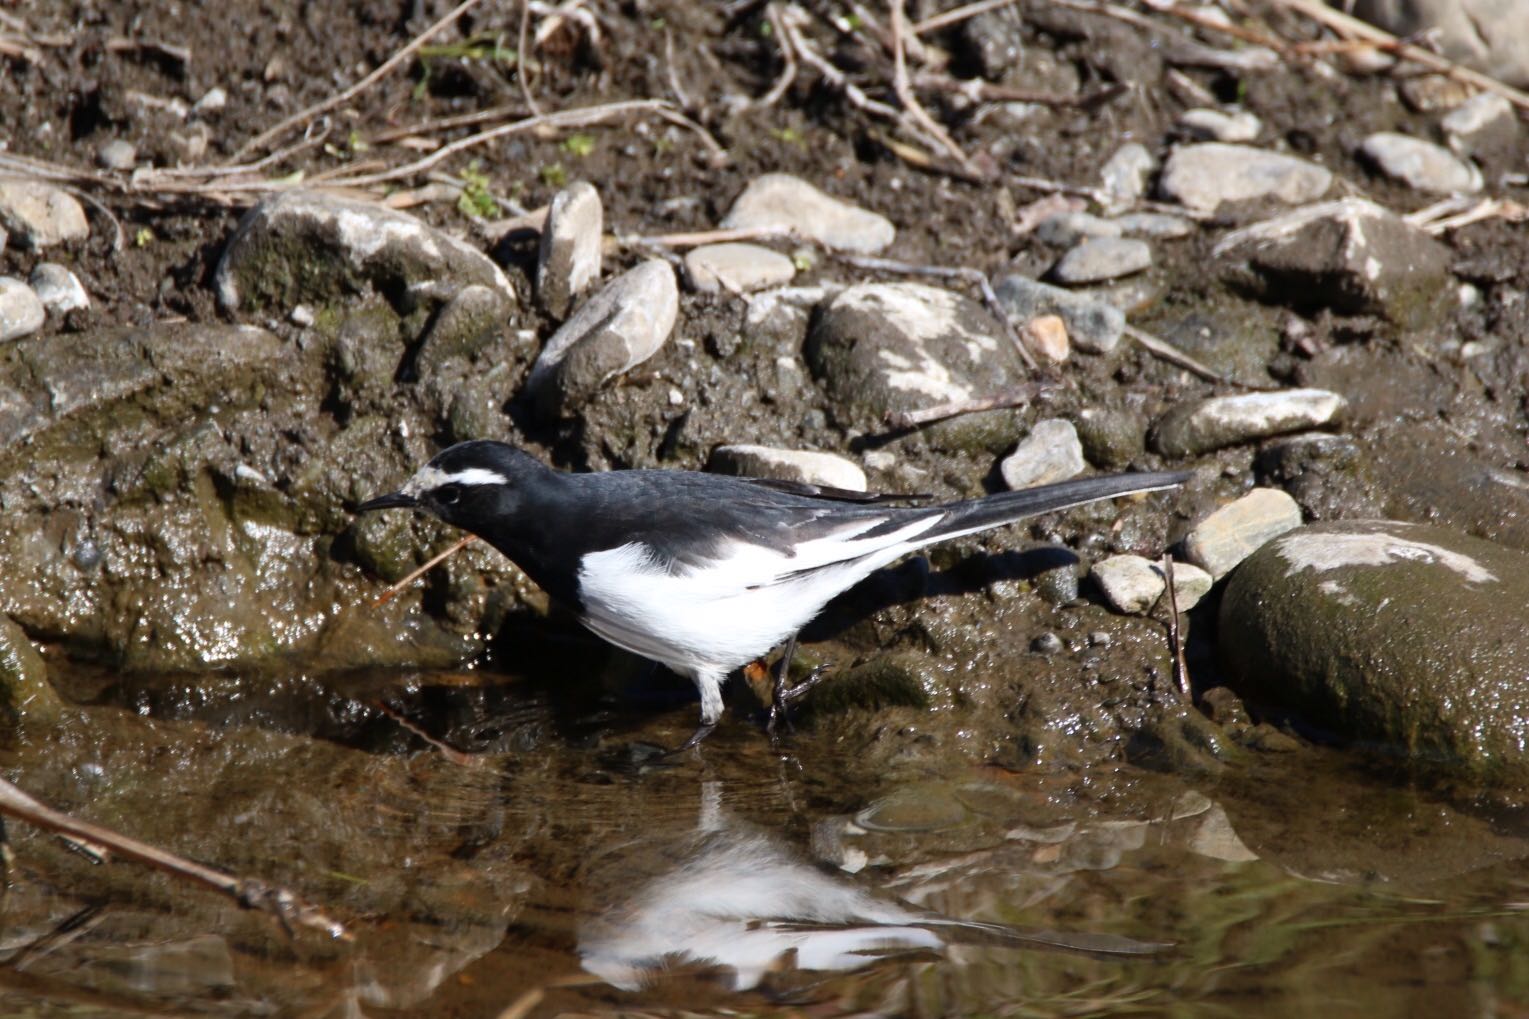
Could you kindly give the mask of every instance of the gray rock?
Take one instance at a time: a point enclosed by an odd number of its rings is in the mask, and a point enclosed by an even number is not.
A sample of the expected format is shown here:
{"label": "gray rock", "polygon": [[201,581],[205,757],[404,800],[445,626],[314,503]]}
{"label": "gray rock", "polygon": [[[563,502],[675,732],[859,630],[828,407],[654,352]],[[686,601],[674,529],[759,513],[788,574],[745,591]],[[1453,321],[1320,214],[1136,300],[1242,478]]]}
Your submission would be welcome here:
{"label": "gray rock", "polygon": [[843,287],[837,283],[803,287],[783,287],[756,294],[748,302],[744,317],[744,326],[748,334],[785,347],[799,347],[806,333],[808,321],[814,308],[841,292]]}
{"label": "gray rock", "polygon": [[116,139],[105,142],[96,152],[97,161],[104,169],[119,171],[128,171],[134,168],[137,153],[135,146],[123,139]]}
{"label": "gray rock", "polygon": [[1248,146],[1211,142],[1175,147],[1165,165],[1158,185],[1164,196],[1197,211],[1212,212],[1223,202],[1271,198],[1290,204],[1303,204],[1320,198],[1331,186],[1332,174],[1324,168],[1305,160]]}
{"label": "gray rock", "polygon": [[790,282],[796,273],[795,265],[789,257],[759,245],[744,243],[720,243],[693,248],[685,257],[684,264],[691,287],[698,292],[711,293],[724,289],[733,292],[748,292],[780,286]]}
{"label": "gray rock", "polygon": [[1257,292],[1262,298],[1298,308],[1329,307],[1344,313],[1380,315],[1402,326],[1419,326],[1437,316],[1446,305],[1442,299],[1451,282],[1448,250],[1423,230],[1365,199],[1351,197],[1308,206],[1226,235],[1212,251],[1230,282]]}
{"label": "gray rock", "polygon": [[227,93],[223,88],[215,86],[203,94],[191,107],[191,114],[200,116],[221,111],[227,106]]}
{"label": "gray rock", "polygon": [[1481,189],[1483,181],[1479,169],[1456,156],[1445,148],[1427,141],[1392,132],[1378,132],[1368,136],[1361,145],[1360,152],[1387,176],[1417,190],[1447,193],[1472,193]]}
{"label": "gray rock", "polygon": [[1165,590],[1165,583],[1160,567],[1152,561],[1137,555],[1116,555],[1093,564],[1090,576],[1107,601],[1116,611],[1127,614],[1145,613],[1154,605]]}
{"label": "gray rock", "polygon": [[1263,127],[1261,120],[1249,111],[1229,113],[1209,108],[1194,108],[1183,112],[1178,119],[1179,128],[1196,139],[1230,143],[1253,142],[1261,134]]}
{"label": "gray rock", "polygon": [[1191,564],[1198,566],[1218,580],[1228,574],[1245,559],[1274,538],[1302,525],[1301,509],[1290,496],[1278,489],[1256,488],[1237,500],[1215,511],[1194,526],[1184,540],[1185,556]]}
{"label": "gray rock", "polygon": [[1359,0],[1354,6],[1354,14],[1404,39],[1425,35],[1449,58],[1519,88],[1529,87],[1529,32],[1523,31],[1528,14],[1522,0]]}
{"label": "gray rock", "polygon": [[[809,366],[834,401],[835,413],[842,421],[867,430],[883,429],[888,412],[914,410],[989,394],[1022,381],[1025,375],[1013,346],[1000,338],[996,321],[975,301],[954,292],[915,283],[872,283],[849,287],[821,308],[803,349]],[[944,435],[957,442],[986,446],[1013,443],[1017,429],[1011,412],[1000,415],[977,414],[936,426],[924,434]],[[1003,428],[993,432],[1001,417]]]}
{"label": "gray rock", "polygon": [[397,306],[409,308],[424,302],[444,304],[463,287],[477,284],[501,294],[507,314],[514,301],[514,291],[497,265],[481,252],[407,214],[379,205],[318,192],[290,191],[263,200],[244,216],[225,248],[215,272],[214,285],[221,306],[227,310],[249,310],[272,305],[284,310],[299,303],[322,305],[365,284],[388,297]]}
{"label": "gray rock", "polygon": [[708,471],[746,477],[768,478],[859,492],[867,491],[867,480],[863,470],[855,463],[839,455],[825,452],[773,448],[758,445],[738,444],[719,446],[713,450],[707,465]]}
{"label": "gray rock", "polygon": [[1512,149],[1517,141],[1519,134],[1518,118],[1507,99],[1493,92],[1481,92],[1466,101],[1446,115],[1440,123],[1452,151],[1461,157]]}
{"label": "gray rock", "polygon": [[1288,533],[1259,550],[1230,578],[1221,608],[1219,644],[1224,662],[1241,687],[1305,713],[1317,724],[1353,738],[1381,742],[1403,751],[1419,770],[1440,769],[1481,779],[1522,784],[1529,776],[1525,719],[1529,719],[1529,646],[1522,609],[1529,601],[1529,554],[1436,527],[1380,520],[1327,522]]}
{"label": "gray rock", "polygon": [[1123,231],[1117,223],[1080,211],[1066,211],[1047,217],[1036,228],[1035,237],[1044,243],[1057,247],[1071,247],[1086,239],[1101,237],[1118,237]]}
{"label": "gray rock", "polygon": [[505,308],[502,296],[491,288],[471,283],[459,290],[430,321],[417,349],[414,362],[417,373],[422,379],[441,370],[453,359],[468,358],[483,349],[503,328]]}
{"label": "gray rock", "polygon": [[36,293],[25,282],[10,276],[0,276],[0,342],[15,340],[29,335],[41,329],[46,319],[45,306]]}
{"label": "gray rock", "polygon": [[773,173],[758,177],[749,184],[735,202],[721,226],[726,229],[780,228],[814,240],[832,249],[869,254],[879,252],[892,243],[896,233],[892,223],[883,216],[830,197],[805,181],[787,174]]}
{"label": "gray rock", "polygon": [[28,282],[49,313],[60,315],[73,310],[89,308],[90,304],[89,296],[74,273],[58,263],[41,262],[34,267]]}
{"label": "gray rock", "polygon": [[63,702],[49,681],[47,664],[20,626],[0,612],[0,714],[4,715],[8,729],[20,721],[40,722],[55,718],[63,711]]}
{"label": "gray rock", "polygon": [[1084,241],[1067,252],[1050,270],[1051,277],[1061,283],[1072,285],[1091,284],[1115,279],[1143,271],[1152,265],[1151,246],[1142,240],[1107,236]]}
{"label": "gray rock", "polygon": [[1018,275],[1002,277],[995,285],[996,295],[1013,321],[1026,322],[1041,315],[1054,314],[1062,316],[1074,346],[1087,353],[1108,354],[1117,347],[1125,327],[1125,315],[1117,308],[1088,296],[1077,294]]}
{"label": "gray rock", "polygon": [[[1119,612],[1126,614],[1141,614],[1150,611],[1166,591],[1166,580],[1161,562],[1128,554],[1110,557],[1095,564],[1090,575],[1110,605]],[[1175,601],[1179,612],[1187,612],[1195,606],[1213,586],[1212,577],[1204,570],[1191,564],[1175,562],[1173,566]]]}
{"label": "gray rock", "polygon": [[1157,166],[1156,161],[1147,149],[1139,143],[1130,142],[1120,146],[1101,169],[1101,186],[1110,199],[1108,204],[1111,209],[1121,209],[1128,208],[1138,202],[1145,195],[1149,178]]}
{"label": "gray rock", "polygon": [[1108,469],[1119,469],[1124,467],[1145,450],[1146,423],[1142,415],[1129,410],[1098,407],[1084,407],[1076,416],[1075,424],[1088,461]]}
{"label": "gray rock", "polygon": [[1194,229],[1193,222],[1182,217],[1163,213],[1128,213],[1112,220],[1124,235],[1139,236],[1160,239],[1175,239],[1185,237],[1192,233]]}
{"label": "gray rock", "polygon": [[1258,392],[1212,398],[1179,405],[1163,416],[1154,428],[1153,445],[1163,455],[1174,459],[1192,456],[1250,440],[1320,427],[1334,420],[1347,404],[1343,397],[1330,391],[1314,389],[1293,389],[1270,392]]}
{"label": "gray rock", "polygon": [[1070,358],[1071,342],[1067,332],[1065,320],[1056,315],[1044,315],[1032,319],[1022,325],[1019,330],[1020,339],[1032,353],[1044,364],[1062,364]]}
{"label": "gray rock", "polygon": [[1048,419],[1037,422],[1011,455],[1005,458],[1000,465],[1001,475],[1010,489],[1016,490],[1075,477],[1086,469],[1082,447],[1074,426],[1066,420]]}
{"label": "gray rock", "polygon": [[545,344],[525,385],[543,415],[570,409],[595,394],[605,382],[647,360],[663,346],[672,331],[678,315],[678,289],[672,268],[664,260],[652,259],[613,279],[583,304]]}
{"label": "gray rock", "polygon": [[580,181],[558,192],[550,204],[540,238],[537,273],[537,295],[542,306],[557,318],[565,317],[577,297],[581,295],[599,278],[601,266],[603,223],[603,209],[599,193],[592,184]]}
{"label": "gray rock", "polygon": [[66,242],[82,240],[89,236],[89,226],[83,209],[79,202],[63,190],[40,182],[0,179],[0,223],[21,248],[39,250]]}

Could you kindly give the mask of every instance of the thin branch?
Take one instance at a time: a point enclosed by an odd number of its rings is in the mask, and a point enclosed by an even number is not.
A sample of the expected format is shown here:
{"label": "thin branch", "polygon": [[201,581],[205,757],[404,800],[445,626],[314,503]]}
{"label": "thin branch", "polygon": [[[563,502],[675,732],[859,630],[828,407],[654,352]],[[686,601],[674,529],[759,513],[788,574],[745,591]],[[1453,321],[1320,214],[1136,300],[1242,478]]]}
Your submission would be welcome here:
{"label": "thin branch", "polygon": [[1529,110],[1529,94],[1505,84],[1489,76],[1462,66],[1426,49],[1399,39],[1391,34],[1315,0],[1271,0],[1277,5],[1302,14],[1334,31],[1371,42],[1405,59],[1501,96],[1522,110]]}
{"label": "thin branch", "polygon": [[1038,396],[1054,387],[1044,383],[1029,383],[1006,389],[990,396],[946,403],[911,411],[888,412],[885,419],[888,426],[897,431],[907,430],[950,418],[989,410],[1027,405]]}
{"label": "thin branch", "polygon": [[758,99],[752,101],[749,105],[756,108],[773,106],[785,93],[796,77],[798,64],[790,38],[783,24],[777,3],[769,3],[766,7],[766,16],[772,28],[773,34],[780,47],[785,67],[768,92]]}
{"label": "thin branch", "polygon": [[1158,358],[1185,369],[1208,381],[1239,388],[1264,391],[1271,390],[1277,387],[1239,382],[1222,375],[1173,345],[1138,328],[1128,325],[1124,329],[1125,334]]}
{"label": "thin branch", "polygon": [[776,226],[762,226],[760,227],[730,228],[646,236],[630,235],[618,237],[622,244],[634,246],[642,245],[664,247],[691,247],[709,244],[795,236],[790,227]]}
{"label": "thin branch", "polygon": [[117,855],[200,885],[229,897],[241,906],[271,913],[289,930],[295,924],[318,930],[336,939],[351,940],[344,927],[290,891],[254,878],[239,878],[48,807],[5,779],[0,778],[0,811],[46,831],[105,847]]}
{"label": "thin branch", "polygon": [[925,19],[912,25],[911,30],[916,36],[942,29],[987,12],[1016,4],[1020,0],[979,0]]}
{"label": "thin branch", "polygon": [[541,115],[541,111],[532,93],[527,75],[529,46],[528,41],[528,32],[531,0],[521,0],[516,60],[516,75],[522,95],[533,117]]}
{"label": "thin branch", "polygon": [[1172,658],[1175,683],[1183,701],[1187,704],[1193,704],[1192,687],[1189,678],[1179,626],[1179,617],[1174,580],[1173,561],[1170,554],[1165,551],[1162,561],[1170,610],[1168,625],[1169,646]]}
{"label": "thin branch", "polygon": [[919,102],[910,85],[903,40],[905,24],[905,17],[903,0],[891,0],[891,30],[894,66],[894,89],[905,111],[931,136],[937,141],[947,154],[971,174],[981,176],[977,167],[941,126],[933,120]]}
{"label": "thin branch", "polygon": [[621,114],[639,111],[657,111],[670,107],[664,100],[630,100],[589,107],[578,108],[529,117],[519,121],[474,134],[446,145],[420,160],[383,172],[337,179],[334,184],[352,187],[364,187],[410,177],[425,172],[452,155],[500,138],[542,127],[565,128],[593,124]]}
{"label": "thin branch", "polygon": [[401,66],[419,49],[477,4],[481,0],[463,0],[460,4],[438,20],[363,79],[344,91],[292,115],[243,144],[230,158],[230,162],[237,161],[252,150],[257,149],[297,126],[308,122],[327,111],[350,101]]}
{"label": "thin branch", "polygon": [[381,595],[372,602],[372,608],[378,608],[390,601],[403,590],[434,567],[476,540],[475,536],[467,535],[445,551],[433,557],[425,563],[392,585]]}

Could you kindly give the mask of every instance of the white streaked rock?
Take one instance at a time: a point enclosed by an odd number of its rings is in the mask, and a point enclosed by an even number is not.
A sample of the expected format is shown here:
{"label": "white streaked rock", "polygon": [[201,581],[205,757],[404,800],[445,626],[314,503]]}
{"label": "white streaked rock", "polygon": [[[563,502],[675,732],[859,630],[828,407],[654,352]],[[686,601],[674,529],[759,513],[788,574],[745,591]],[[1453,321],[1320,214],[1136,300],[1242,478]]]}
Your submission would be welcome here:
{"label": "white streaked rock", "polygon": [[851,491],[866,492],[868,485],[865,473],[857,464],[840,455],[824,452],[778,448],[747,444],[722,445],[713,450],[707,466],[708,471],[748,477],[768,478],[823,486]]}

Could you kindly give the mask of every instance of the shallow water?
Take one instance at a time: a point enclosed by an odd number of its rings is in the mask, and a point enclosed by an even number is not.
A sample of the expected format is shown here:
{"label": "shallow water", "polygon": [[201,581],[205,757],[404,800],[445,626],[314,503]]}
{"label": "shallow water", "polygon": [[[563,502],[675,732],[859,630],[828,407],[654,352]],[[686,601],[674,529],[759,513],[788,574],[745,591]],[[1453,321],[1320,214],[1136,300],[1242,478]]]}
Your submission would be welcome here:
{"label": "shallow water", "polygon": [[[200,860],[288,885],[326,907],[355,934],[348,945],[306,931],[289,938],[273,920],[129,864],[96,865],[17,823],[10,826],[17,859],[0,932],[0,997],[9,1011],[40,1015],[497,1016],[717,1012],[741,1014],[1280,1015],[1516,1014],[1529,1007],[1529,862],[1523,821],[1504,807],[1395,784],[1384,772],[1328,750],[1250,756],[1214,778],[1189,779],[1131,768],[1026,772],[914,762],[896,774],[869,774],[861,748],[819,744],[808,731],[777,751],[747,721],[732,717],[698,755],[654,762],[641,746],[678,743],[693,720],[693,705],[598,707],[584,716],[515,678],[483,672],[311,678],[293,674],[124,683],[113,676],[73,677],[72,692],[97,703],[55,729],[29,732],[2,757],[7,776],[48,802]],[[396,715],[470,753],[448,754],[407,731]]]}

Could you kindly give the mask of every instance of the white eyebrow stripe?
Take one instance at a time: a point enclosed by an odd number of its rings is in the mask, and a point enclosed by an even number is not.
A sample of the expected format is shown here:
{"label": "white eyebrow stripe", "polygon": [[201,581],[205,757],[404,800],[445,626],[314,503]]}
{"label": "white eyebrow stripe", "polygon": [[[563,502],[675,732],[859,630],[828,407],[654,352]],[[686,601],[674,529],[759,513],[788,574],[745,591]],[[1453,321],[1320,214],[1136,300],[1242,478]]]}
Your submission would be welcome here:
{"label": "white eyebrow stripe", "polygon": [[432,466],[424,466],[403,486],[401,493],[417,497],[427,492],[449,484],[454,484],[474,486],[508,484],[508,479],[497,472],[485,468],[473,467],[450,473]]}

